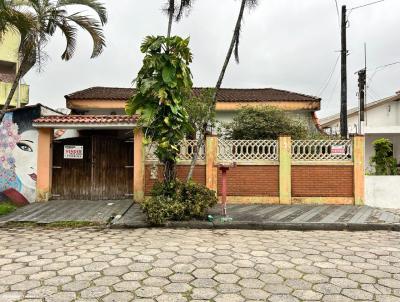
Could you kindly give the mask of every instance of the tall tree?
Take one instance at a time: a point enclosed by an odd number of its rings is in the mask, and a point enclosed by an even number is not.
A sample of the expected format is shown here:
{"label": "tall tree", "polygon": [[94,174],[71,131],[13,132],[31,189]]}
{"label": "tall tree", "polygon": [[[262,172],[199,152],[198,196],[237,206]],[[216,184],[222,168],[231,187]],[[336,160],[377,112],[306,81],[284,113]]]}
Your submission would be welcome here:
{"label": "tall tree", "polygon": [[222,68],[218,79],[215,87],[214,98],[214,106],[216,103],[216,97],[219,89],[220,89],[223,80],[233,52],[234,52],[236,62],[239,63],[239,51],[240,35],[243,18],[245,8],[247,7],[252,8],[256,6],[259,0],[242,0],[238,17],[234,30],[230,45]]}
{"label": "tall tree", "polygon": [[[0,38],[2,33],[9,29],[19,31],[21,36],[21,41],[19,49],[19,67],[12,86],[3,108],[0,113],[0,122],[9,106],[22,77],[36,65],[40,65],[43,60],[44,47],[51,37],[55,35],[57,28],[61,31],[65,37],[66,45],[65,49],[61,56],[63,60],[67,61],[71,59],[75,52],[77,42],[76,38],[78,27],[88,32],[92,38],[93,44],[93,48],[91,58],[95,58],[101,54],[105,46],[105,39],[102,27],[107,21],[107,15],[105,6],[100,2],[96,0],[26,0],[22,1],[0,0],[0,16],[2,17],[0,23]],[[79,6],[92,9],[98,18],[94,18],[79,12],[68,12],[74,6]]]}
{"label": "tall tree", "polygon": [[179,6],[175,0],[168,0],[166,7],[164,10],[165,12],[168,16],[169,17],[168,24],[167,38],[171,37],[172,27],[173,21],[179,22],[185,12],[189,11],[194,1],[195,0],[180,0]]}

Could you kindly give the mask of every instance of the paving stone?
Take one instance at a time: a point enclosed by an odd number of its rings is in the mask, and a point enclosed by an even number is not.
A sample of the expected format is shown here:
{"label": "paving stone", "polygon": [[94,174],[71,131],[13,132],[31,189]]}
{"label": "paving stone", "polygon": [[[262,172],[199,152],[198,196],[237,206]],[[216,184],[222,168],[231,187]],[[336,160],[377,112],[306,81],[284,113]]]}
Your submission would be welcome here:
{"label": "paving stone", "polygon": [[192,272],[192,274],[197,278],[211,278],[215,276],[216,274],[216,272],[210,269],[197,269]]}
{"label": "paving stone", "polygon": [[70,302],[75,301],[76,297],[76,293],[74,292],[59,292],[47,297],[46,297],[45,301],[48,302]]}
{"label": "paving stone", "polygon": [[248,301],[249,300],[261,300],[265,301],[268,297],[270,294],[264,290],[251,288],[246,288],[241,291],[241,295]]}
{"label": "paving stone", "polygon": [[321,299],[323,296],[324,295],[320,293],[315,291],[309,290],[295,290],[292,294],[302,300],[321,300]]}
{"label": "paving stone", "polygon": [[170,282],[167,278],[161,277],[150,277],[148,278],[147,278],[142,281],[144,285],[148,286],[161,287],[162,287],[170,283]]}
{"label": "paving stone", "polygon": [[132,300],[134,296],[132,293],[128,292],[121,292],[115,293],[115,292],[106,296],[101,300],[104,302],[128,302]]}
{"label": "paving stone", "polygon": [[272,294],[268,299],[268,301],[273,302],[297,302],[300,300],[290,295],[285,295],[279,294],[281,295]]}
{"label": "paving stone", "polygon": [[45,298],[54,294],[57,293],[57,287],[53,286],[42,286],[35,288],[28,291],[26,295],[26,298]]}
{"label": "paving stone", "polygon": [[326,295],[334,294],[338,294],[341,292],[341,288],[335,285],[331,284],[326,284],[326,283],[324,284],[317,284],[312,287],[313,290],[323,294]]}
{"label": "paving stone", "polygon": [[27,291],[34,288],[38,287],[41,285],[40,281],[30,280],[26,280],[15,284],[10,287],[12,291]]}
{"label": "paving stone", "polygon": [[1,293],[0,296],[0,301],[5,302],[11,302],[20,301],[23,296],[23,292],[15,291],[8,291],[10,292]]}
{"label": "paving stone", "polygon": [[236,294],[220,294],[214,298],[215,302],[241,302],[246,300],[240,295]]}
{"label": "paving stone", "polygon": [[91,287],[86,289],[81,292],[81,297],[84,298],[99,298],[106,295],[110,293],[110,289],[108,287],[104,286],[98,286],[94,287]]}
{"label": "paving stone", "polygon": [[208,288],[194,288],[191,294],[192,299],[197,299],[210,300],[216,296],[217,294],[217,293],[214,289]]}
{"label": "paving stone", "polygon": [[195,278],[192,275],[188,274],[181,273],[177,273],[168,277],[168,279],[172,282],[189,282],[193,280]]}
{"label": "paving stone", "polygon": [[350,298],[357,300],[372,300],[373,296],[372,294],[366,291],[358,289],[344,289],[342,292],[342,294]]}
{"label": "paving stone", "polygon": [[236,293],[242,290],[242,289],[243,288],[236,284],[227,283],[225,284],[219,284],[217,287],[218,292],[221,293]]}
{"label": "paving stone", "polygon": [[27,278],[23,275],[10,275],[12,276],[8,276],[0,278],[0,285],[12,285],[23,281]]}
{"label": "paving stone", "polygon": [[89,287],[90,286],[90,282],[88,281],[75,281],[68,283],[62,286],[62,290],[72,292],[77,292]]}
{"label": "paving stone", "polygon": [[136,296],[144,298],[153,298],[160,295],[162,292],[163,291],[159,288],[157,287],[141,287],[136,290],[135,291]]}
{"label": "paving stone", "polygon": [[235,283],[241,278],[234,274],[217,274],[214,278],[217,282],[222,283]]}
{"label": "paving stone", "polygon": [[112,276],[105,276],[94,280],[93,282],[94,284],[100,286],[98,285],[110,286],[121,281],[118,277]]}

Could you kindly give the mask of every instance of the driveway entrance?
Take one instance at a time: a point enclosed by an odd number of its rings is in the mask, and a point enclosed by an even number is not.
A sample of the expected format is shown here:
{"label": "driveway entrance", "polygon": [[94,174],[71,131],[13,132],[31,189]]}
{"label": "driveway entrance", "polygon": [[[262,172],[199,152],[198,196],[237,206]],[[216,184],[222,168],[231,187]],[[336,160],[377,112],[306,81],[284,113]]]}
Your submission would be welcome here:
{"label": "driveway entrance", "polygon": [[[53,180],[52,193],[53,199],[72,200],[110,200],[125,199],[132,196],[133,192],[133,143],[122,138],[104,135],[91,135],[86,137],[71,138],[54,142],[53,165]],[[69,148],[75,148],[75,150],[83,150],[83,154],[74,159],[64,153]]]}

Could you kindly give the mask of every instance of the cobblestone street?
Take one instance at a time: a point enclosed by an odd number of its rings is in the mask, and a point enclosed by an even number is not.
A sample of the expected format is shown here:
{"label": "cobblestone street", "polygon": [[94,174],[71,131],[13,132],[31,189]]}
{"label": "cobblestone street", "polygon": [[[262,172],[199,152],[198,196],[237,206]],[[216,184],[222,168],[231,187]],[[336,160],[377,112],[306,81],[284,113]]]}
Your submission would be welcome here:
{"label": "cobblestone street", "polygon": [[285,231],[146,229],[122,230],[21,228],[0,229],[0,301],[58,301],[103,302],[146,301],[258,301],[400,301],[400,232],[346,232],[324,231],[305,232]]}

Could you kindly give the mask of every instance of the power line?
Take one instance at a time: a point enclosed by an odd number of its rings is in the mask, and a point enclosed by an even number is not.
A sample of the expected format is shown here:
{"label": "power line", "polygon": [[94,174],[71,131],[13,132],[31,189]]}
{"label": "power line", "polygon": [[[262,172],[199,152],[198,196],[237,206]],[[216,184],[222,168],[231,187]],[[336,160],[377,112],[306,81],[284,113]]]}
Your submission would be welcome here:
{"label": "power line", "polygon": [[394,65],[400,64],[400,61],[397,61],[387,64],[376,67],[374,71],[370,77],[369,76],[367,86],[371,85],[373,79],[377,72],[381,71],[386,68],[389,67],[393,66]]}
{"label": "power line", "polygon": [[334,0],[335,2],[337,16],[338,20],[338,25],[340,30],[340,17],[339,8],[337,0]]}
{"label": "power line", "polygon": [[328,86],[336,69],[340,56],[340,53],[337,57],[334,65],[326,82],[324,86],[319,89],[319,93],[316,95],[320,96],[322,95]]}

